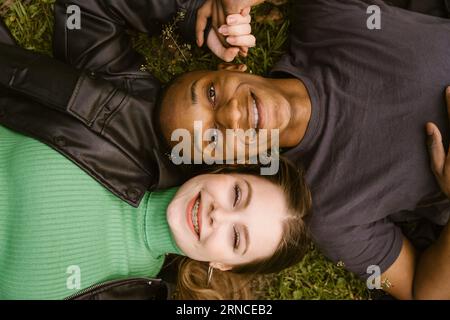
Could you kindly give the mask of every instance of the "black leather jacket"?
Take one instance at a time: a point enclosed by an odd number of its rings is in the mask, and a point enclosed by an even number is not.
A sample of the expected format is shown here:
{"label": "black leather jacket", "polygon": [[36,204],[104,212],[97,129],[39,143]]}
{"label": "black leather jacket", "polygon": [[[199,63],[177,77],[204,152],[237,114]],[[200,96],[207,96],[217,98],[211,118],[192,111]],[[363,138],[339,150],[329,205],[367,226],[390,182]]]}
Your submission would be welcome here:
{"label": "black leather jacket", "polygon": [[[113,193],[136,208],[147,190],[161,189],[181,184],[183,180],[181,172],[171,162],[157,124],[157,103],[161,88],[159,83],[150,73],[141,70],[144,59],[132,49],[130,37],[126,31],[130,28],[150,34],[160,32],[160,26],[171,20],[177,12],[183,11],[185,16],[179,27],[189,40],[194,38],[197,9],[203,4],[204,0],[135,0],[131,1],[111,0],[60,0],[55,3],[54,54],[62,62],[10,45],[0,43],[0,124],[13,130],[35,138],[52,147],[67,157]],[[81,30],[66,29],[66,7],[73,4],[81,8]],[[11,43],[3,33],[3,43]]]}
{"label": "black leather jacket", "polygon": [[[156,105],[161,89],[159,82],[147,72],[140,70],[144,60],[132,48],[126,29],[131,28],[151,34],[160,32],[159,26],[168,21],[180,10],[184,11],[185,18],[180,27],[188,40],[193,40],[197,8],[203,4],[204,0],[122,0],[70,1],[62,0],[55,3],[54,54],[60,61],[18,47],[0,18],[0,124],[15,131],[39,140],[60,152],[121,199],[137,207],[147,190],[161,189],[180,184],[184,179],[182,174],[171,162],[165,154],[165,146],[158,131]],[[172,285],[160,279],[132,278],[97,284],[73,295],[67,299],[147,299],[159,300],[170,298]],[[75,4],[81,8],[81,30],[66,30],[66,5]],[[176,270],[170,270],[164,278],[172,277]]]}

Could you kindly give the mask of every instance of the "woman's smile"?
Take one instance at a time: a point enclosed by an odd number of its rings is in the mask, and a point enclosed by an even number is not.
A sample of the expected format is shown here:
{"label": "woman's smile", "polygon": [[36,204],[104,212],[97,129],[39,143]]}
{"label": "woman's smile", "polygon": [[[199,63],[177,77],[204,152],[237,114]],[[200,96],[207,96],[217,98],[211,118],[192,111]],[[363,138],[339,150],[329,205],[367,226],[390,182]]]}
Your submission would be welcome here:
{"label": "woman's smile", "polygon": [[192,231],[197,239],[200,240],[201,232],[201,220],[202,222],[201,215],[201,192],[200,192],[194,196],[187,206],[187,222],[189,227]]}

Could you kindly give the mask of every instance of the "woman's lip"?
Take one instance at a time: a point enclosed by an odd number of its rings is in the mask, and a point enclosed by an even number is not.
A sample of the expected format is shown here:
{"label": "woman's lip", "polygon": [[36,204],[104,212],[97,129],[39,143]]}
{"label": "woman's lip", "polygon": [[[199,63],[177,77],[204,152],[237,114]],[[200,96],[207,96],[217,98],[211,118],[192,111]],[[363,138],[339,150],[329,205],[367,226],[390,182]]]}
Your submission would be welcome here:
{"label": "woman's lip", "polygon": [[199,205],[197,217],[198,217],[199,229],[199,234],[197,234],[197,233],[192,222],[192,211],[196,201],[200,196],[200,193],[197,193],[189,202],[186,209],[186,216],[188,225],[191,230],[197,239],[200,239],[199,235],[200,233],[201,235],[201,223],[200,225],[201,220],[200,213],[201,205]]}
{"label": "woman's lip", "polygon": [[199,205],[197,213],[197,217],[198,221],[197,220],[198,226],[198,236],[199,240],[201,239],[202,229],[202,203],[201,198],[202,200],[201,193],[199,193]]}

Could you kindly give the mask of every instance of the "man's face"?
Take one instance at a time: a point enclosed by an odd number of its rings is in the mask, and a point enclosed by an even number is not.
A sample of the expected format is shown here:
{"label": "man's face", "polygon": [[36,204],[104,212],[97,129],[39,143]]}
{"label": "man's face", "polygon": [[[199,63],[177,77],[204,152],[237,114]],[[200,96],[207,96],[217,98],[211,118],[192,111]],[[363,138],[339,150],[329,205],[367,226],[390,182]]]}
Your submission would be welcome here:
{"label": "man's face", "polygon": [[[173,146],[178,143],[171,141],[171,136],[175,129],[187,129],[194,138],[194,121],[201,121],[203,133],[210,128],[214,132],[220,132],[226,137],[226,129],[253,129],[257,132],[261,129],[279,129],[280,137],[289,126],[291,121],[291,101],[274,84],[277,80],[265,78],[237,71],[218,70],[220,71],[199,71],[186,74],[176,81],[168,90],[164,99],[160,116],[160,121],[165,139]],[[203,149],[215,139],[211,136],[211,141],[203,141]],[[249,144],[246,140],[243,144]]]}

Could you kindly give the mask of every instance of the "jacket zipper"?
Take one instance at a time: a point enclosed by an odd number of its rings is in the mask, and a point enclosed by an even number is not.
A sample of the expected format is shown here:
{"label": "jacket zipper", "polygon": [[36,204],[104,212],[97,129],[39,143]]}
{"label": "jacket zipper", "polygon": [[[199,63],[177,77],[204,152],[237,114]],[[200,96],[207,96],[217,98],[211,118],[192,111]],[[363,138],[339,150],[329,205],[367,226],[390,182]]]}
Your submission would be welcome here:
{"label": "jacket zipper", "polygon": [[110,286],[114,284],[117,285],[121,285],[126,283],[144,281],[148,283],[150,285],[152,281],[156,281],[158,279],[142,278],[129,278],[131,279],[119,280],[113,280],[107,281],[93,285],[75,293],[63,299],[64,300],[71,300],[75,298],[83,295],[91,291],[97,290],[103,287],[105,287]]}

